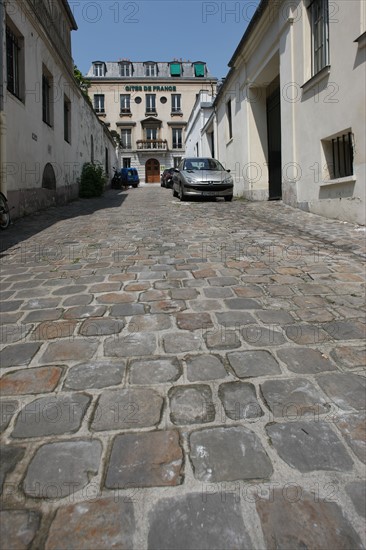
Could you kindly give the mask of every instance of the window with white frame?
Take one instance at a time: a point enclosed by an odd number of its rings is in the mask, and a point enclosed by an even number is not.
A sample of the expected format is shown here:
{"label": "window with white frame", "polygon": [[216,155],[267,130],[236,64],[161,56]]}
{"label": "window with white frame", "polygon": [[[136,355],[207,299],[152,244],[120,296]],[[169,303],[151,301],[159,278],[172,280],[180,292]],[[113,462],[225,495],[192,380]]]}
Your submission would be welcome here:
{"label": "window with white frame", "polygon": [[22,99],[23,93],[24,69],[24,40],[22,36],[7,25],[6,26],[6,61],[7,87],[8,91],[19,99]]}
{"label": "window with white frame", "polygon": [[157,140],[158,138],[158,130],[156,127],[152,127],[150,128],[146,128],[146,139],[149,140]]}
{"label": "window with white frame", "polygon": [[156,113],[156,94],[146,94],[146,113]]}
{"label": "window with white frame", "polygon": [[120,97],[120,112],[123,113],[130,113],[130,94],[121,94]]}
{"label": "window with white frame", "polygon": [[132,132],[130,128],[125,128],[121,129],[121,145],[122,149],[131,149],[132,137]]}
{"label": "window with white frame", "polygon": [[317,73],[330,64],[329,49],[329,11],[328,0],[311,0],[308,9],[310,19],[312,47],[312,76],[316,75]]}
{"label": "window with white frame", "polygon": [[147,62],[149,63],[145,63],[145,76],[149,77],[153,77],[157,76],[157,66],[155,62]]}
{"label": "window with white frame", "polygon": [[128,77],[132,76],[132,64],[129,62],[124,62],[120,63],[120,76],[124,77]]}
{"label": "window with white frame", "polygon": [[97,113],[105,113],[105,98],[104,94],[94,94],[94,108]]}
{"label": "window with white frame", "polygon": [[94,63],[93,68],[93,73],[95,77],[103,77],[105,74],[105,67],[104,63]]}
{"label": "window with white frame", "polygon": [[171,98],[172,104],[172,113],[180,113],[181,111],[181,94],[172,94]]}
{"label": "window with white frame", "polygon": [[181,149],[182,147],[182,128],[172,128],[172,145],[173,149]]}

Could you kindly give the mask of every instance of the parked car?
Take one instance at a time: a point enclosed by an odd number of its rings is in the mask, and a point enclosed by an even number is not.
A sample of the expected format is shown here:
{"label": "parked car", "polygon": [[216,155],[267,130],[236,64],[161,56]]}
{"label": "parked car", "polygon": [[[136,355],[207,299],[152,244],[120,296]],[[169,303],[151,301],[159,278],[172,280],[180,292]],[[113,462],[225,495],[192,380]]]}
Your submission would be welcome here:
{"label": "parked car", "polygon": [[212,197],[224,197],[225,201],[231,201],[233,197],[233,177],[229,174],[230,170],[226,170],[219,161],[213,158],[192,158],[186,158],[182,159],[177,169],[175,169],[173,177],[173,196],[178,197],[182,201],[191,196]]}
{"label": "parked car", "polygon": [[162,187],[171,188],[173,183],[172,178],[173,178],[174,170],[176,169],[172,168],[169,168],[164,170],[161,176],[161,185]]}
{"label": "parked car", "polygon": [[131,168],[123,168],[120,170],[122,182],[122,185],[127,187],[131,185],[132,187],[136,188],[139,184],[140,182],[137,169],[135,168],[129,167]]}

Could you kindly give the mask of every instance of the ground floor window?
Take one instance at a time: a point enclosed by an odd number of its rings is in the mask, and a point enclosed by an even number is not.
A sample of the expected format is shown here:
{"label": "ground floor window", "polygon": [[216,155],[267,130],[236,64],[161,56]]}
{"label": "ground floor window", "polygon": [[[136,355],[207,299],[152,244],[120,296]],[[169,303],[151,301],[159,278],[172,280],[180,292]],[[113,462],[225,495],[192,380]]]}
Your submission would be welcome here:
{"label": "ground floor window", "polygon": [[125,168],[130,168],[131,166],[131,158],[127,158],[127,157],[122,159],[122,167]]}
{"label": "ground floor window", "polygon": [[335,179],[342,178],[353,175],[354,143],[353,135],[351,131],[346,131],[322,141],[323,148],[326,162],[324,177],[324,179]]}

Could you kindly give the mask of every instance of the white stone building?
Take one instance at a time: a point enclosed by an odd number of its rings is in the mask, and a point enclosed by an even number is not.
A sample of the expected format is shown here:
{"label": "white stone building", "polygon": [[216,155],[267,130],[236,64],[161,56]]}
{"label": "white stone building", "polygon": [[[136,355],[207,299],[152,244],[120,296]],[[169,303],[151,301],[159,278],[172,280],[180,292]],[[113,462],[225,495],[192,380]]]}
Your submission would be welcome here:
{"label": "white stone building", "polygon": [[66,201],[78,195],[78,179],[84,162],[100,162],[108,176],[112,176],[112,166],[116,164],[115,145],[109,132],[96,116],[90,103],[85,99],[73,76],[73,61],[71,55],[71,31],[78,29],[67,0],[14,0],[7,2],[1,1],[0,21],[1,25],[1,107],[1,190],[7,195],[12,211],[12,217],[17,217],[29,212]]}
{"label": "white stone building", "polygon": [[206,124],[205,131],[214,134],[214,154],[235,177],[235,194],[253,200],[281,199],[287,204],[328,217],[365,224],[365,103],[366,3],[361,0],[334,1],[326,0],[262,0],[229,63],[230,70],[214,101],[212,118]]}
{"label": "white stone building", "polygon": [[213,96],[205,92],[200,92],[193,107],[192,111],[189,117],[186,129],[186,134],[185,145],[186,149],[185,154],[188,157],[194,156],[197,157],[215,156],[214,152],[213,133],[206,133],[205,126],[213,111]]}
{"label": "white stone building", "polygon": [[94,61],[86,77],[91,83],[89,93],[93,100],[96,112],[113,133],[115,131],[120,141],[120,167],[137,167],[141,179],[148,183],[159,182],[161,173],[164,169],[177,165],[185,152],[185,136],[187,121],[197,97],[201,91],[213,95],[216,90],[217,79],[210,74],[205,62],[201,61],[196,62],[177,60],[166,62],[155,61],[133,62],[127,59],[114,62]]}

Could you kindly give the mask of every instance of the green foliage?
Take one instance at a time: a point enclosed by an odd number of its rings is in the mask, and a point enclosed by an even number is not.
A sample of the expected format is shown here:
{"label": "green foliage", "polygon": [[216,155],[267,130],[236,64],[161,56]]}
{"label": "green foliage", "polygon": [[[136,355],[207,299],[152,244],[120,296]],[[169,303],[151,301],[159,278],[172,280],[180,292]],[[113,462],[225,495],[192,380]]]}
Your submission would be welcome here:
{"label": "green foliage", "polygon": [[74,77],[81,91],[87,100],[91,103],[91,100],[88,94],[88,90],[90,86],[90,82],[83,76],[81,72],[77,67],[78,66],[74,65]]}
{"label": "green foliage", "polygon": [[119,146],[120,144],[120,137],[117,131],[115,130],[111,130],[110,132],[115,143]]}
{"label": "green foliage", "polygon": [[91,163],[85,163],[83,166],[81,175],[79,179],[79,196],[83,198],[97,197],[102,195],[104,188],[106,180],[102,167],[98,165]]}

